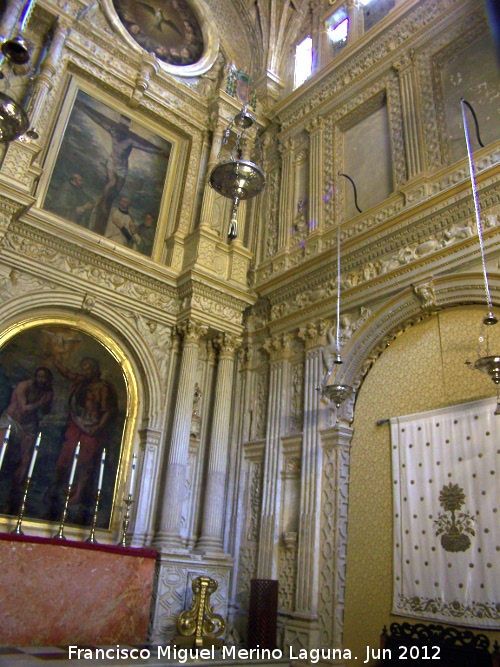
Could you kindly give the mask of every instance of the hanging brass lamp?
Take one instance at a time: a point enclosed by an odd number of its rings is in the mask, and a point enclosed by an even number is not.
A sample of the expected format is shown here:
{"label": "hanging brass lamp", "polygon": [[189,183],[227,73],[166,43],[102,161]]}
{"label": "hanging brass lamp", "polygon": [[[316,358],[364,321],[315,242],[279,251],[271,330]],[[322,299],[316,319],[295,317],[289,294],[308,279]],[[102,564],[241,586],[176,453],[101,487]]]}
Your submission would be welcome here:
{"label": "hanging brass lamp", "polygon": [[212,170],[209,179],[209,183],[214,190],[223,196],[233,200],[233,209],[228,234],[229,239],[237,239],[237,214],[240,201],[252,198],[261,192],[266,187],[266,178],[263,169],[254,162],[248,159],[242,159],[242,145],[246,139],[246,132],[254,123],[255,119],[245,107],[231,121],[225,132],[223,144],[228,141],[232,128],[236,128],[236,140],[234,148],[229,159],[218,162]]}

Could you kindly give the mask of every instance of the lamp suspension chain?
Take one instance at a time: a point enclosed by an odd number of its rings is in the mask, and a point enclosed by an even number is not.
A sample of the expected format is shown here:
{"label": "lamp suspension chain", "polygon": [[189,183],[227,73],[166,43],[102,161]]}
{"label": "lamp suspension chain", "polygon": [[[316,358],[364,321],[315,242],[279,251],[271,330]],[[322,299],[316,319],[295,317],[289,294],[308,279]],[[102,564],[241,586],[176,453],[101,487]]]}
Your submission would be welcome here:
{"label": "lamp suspension chain", "polygon": [[482,223],[481,222],[479,205],[472,152],[465,108],[467,102],[461,98],[462,113],[469,166],[472,191],[478,236],[481,253],[482,268],[484,281],[484,287],[488,310],[488,316],[484,319],[485,324],[493,324],[497,322],[497,318],[494,315],[492,309],[492,303],[488,280],[485,257]]}

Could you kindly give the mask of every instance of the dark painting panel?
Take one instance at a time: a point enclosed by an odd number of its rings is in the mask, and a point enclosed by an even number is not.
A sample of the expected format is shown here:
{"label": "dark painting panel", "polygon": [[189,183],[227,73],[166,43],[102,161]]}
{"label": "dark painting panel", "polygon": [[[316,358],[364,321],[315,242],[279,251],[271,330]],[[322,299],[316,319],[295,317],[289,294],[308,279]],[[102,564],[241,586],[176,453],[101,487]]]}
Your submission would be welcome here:
{"label": "dark painting panel", "polygon": [[130,248],[148,256],[152,255],[172,144],[125,116],[79,90],[74,101],[55,162],[43,208],[109,239],[117,245]]}
{"label": "dark painting panel", "polygon": [[201,27],[192,9],[186,0],[158,0],[153,4],[146,2],[134,0],[114,0],[114,6],[120,20],[133,39],[144,49],[149,53],[153,53],[163,62],[176,66],[184,66],[193,64],[199,61],[203,53],[204,44]]}
{"label": "dark painting panel", "polygon": [[97,527],[109,528],[127,410],[127,389],[121,366],[106,348],[89,334],[72,327],[43,325],[24,330],[7,341],[0,350],[0,443],[10,424],[11,430],[0,473],[0,513],[18,516],[26,478],[31,463],[37,437],[42,434],[26,500],[25,518],[59,521],[66,497],[76,446],[80,441],[80,451],[68,505],[67,523],[90,525],[95,503],[103,448],[106,453]]}

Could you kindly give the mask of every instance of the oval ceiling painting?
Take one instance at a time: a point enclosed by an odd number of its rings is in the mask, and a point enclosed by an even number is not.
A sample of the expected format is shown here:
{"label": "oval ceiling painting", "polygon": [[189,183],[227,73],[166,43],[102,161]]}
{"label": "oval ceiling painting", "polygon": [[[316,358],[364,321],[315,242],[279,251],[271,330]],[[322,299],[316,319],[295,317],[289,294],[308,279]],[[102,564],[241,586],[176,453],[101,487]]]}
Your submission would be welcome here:
{"label": "oval ceiling painting", "polygon": [[139,45],[148,52],[154,53],[159,60],[174,66],[184,66],[191,65],[199,61],[203,53],[204,47],[202,31],[199,21],[186,0],[154,0],[147,2],[136,0],[113,0],[114,6],[120,20],[128,32]]}

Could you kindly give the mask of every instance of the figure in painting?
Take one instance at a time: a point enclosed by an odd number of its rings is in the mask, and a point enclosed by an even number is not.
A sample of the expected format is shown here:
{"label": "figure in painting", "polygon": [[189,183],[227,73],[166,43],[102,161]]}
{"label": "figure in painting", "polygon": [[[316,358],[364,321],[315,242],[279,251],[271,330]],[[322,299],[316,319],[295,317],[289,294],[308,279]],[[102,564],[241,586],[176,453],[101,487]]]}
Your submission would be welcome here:
{"label": "figure in painting", "polygon": [[153,215],[149,213],[144,214],[144,222],[137,226],[133,235],[133,248],[139,252],[150,257],[152,252],[156,230],[155,227]]}
{"label": "figure in painting", "polygon": [[9,424],[11,429],[7,452],[8,456],[7,466],[11,472],[11,490],[9,494],[9,505],[6,510],[11,513],[17,512],[22,496],[22,485],[26,476],[40,426],[41,418],[50,412],[54,396],[53,387],[53,375],[49,368],[42,366],[35,369],[33,378],[17,383],[10,398],[9,404],[0,416],[0,440],[2,442]]}
{"label": "figure in painting", "polygon": [[94,207],[95,203],[89,195],[84,191],[84,179],[79,173],[72,173],[69,179],[61,186],[49,207],[52,211],[68,220],[72,221],[84,226],[88,223],[90,212]]}
{"label": "figure in painting", "polygon": [[112,142],[111,151],[106,164],[106,181],[103,192],[98,201],[93,213],[89,228],[100,234],[104,234],[113,203],[121,191],[127,178],[129,167],[129,157],[134,149],[159,155],[167,159],[169,157],[169,153],[143,138],[130,131],[130,119],[122,115],[118,124],[89,106],[80,102],[78,106],[86,115],[103,129],[109,133]]}
{"label": "figure in painting", "polygon": [[104,447],[109,442],[112,430],[115,425],[118,408],[117,392],[113,384],[101,377],[101,372],[98,360],[91,358],[84,358],[81,362],[81,372],[75,372],[63,365],[55,356],[50,359],[61,375],[72,382],[69,393],[67,421],[61,451],[57,460],[55,473],[56,479],[54,487],[51,491],[51,516],[56,519],[61,506],[61,493],[67,486],[76,446],[80,441],[80,452],[71,494],[68,505],[88,504],[92,491],[89,487]]}
{"label": "figure in painting", "polygon": [[106,237],[120,245],[131,247],[135,230],[135,224],[129,210],[129,199],[126,197],[121,197],[119,201],[119,206],[113,209],[109,217],[105,232]]}

